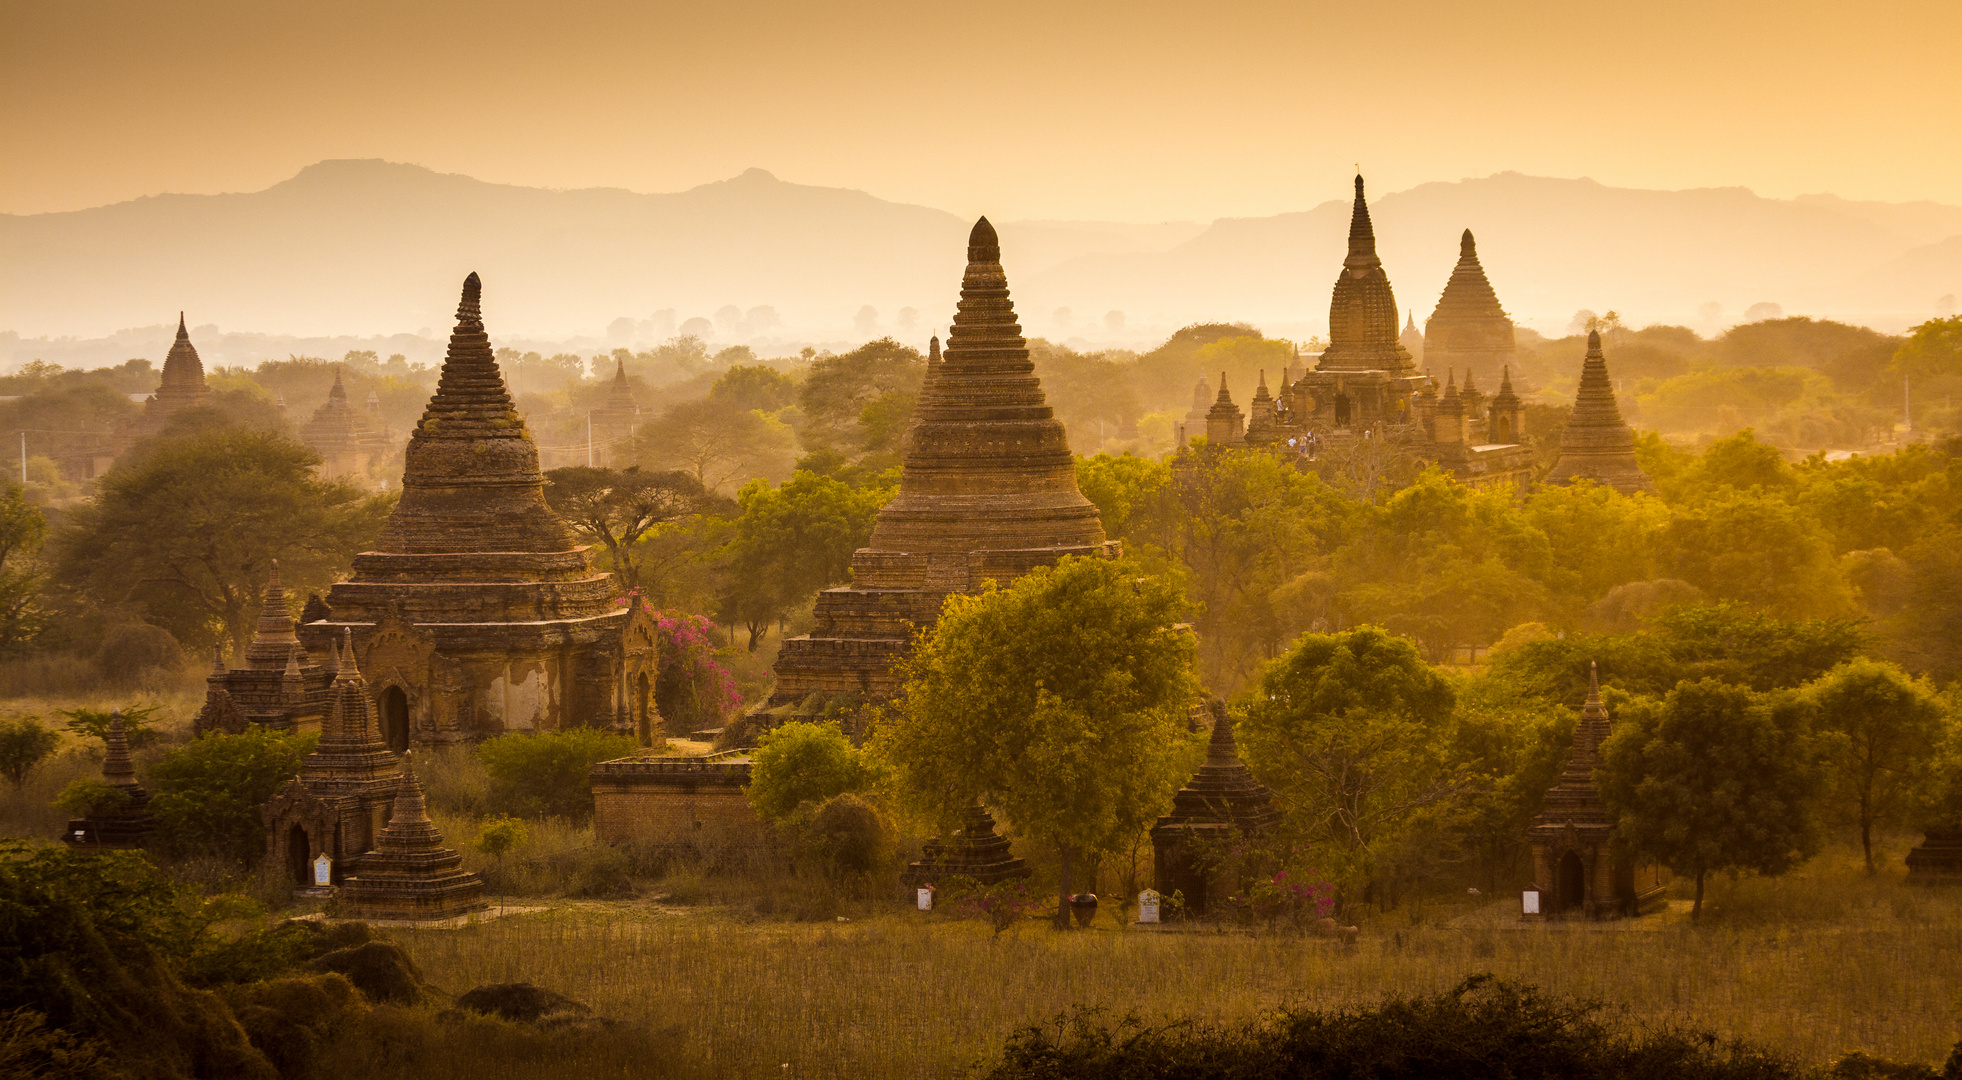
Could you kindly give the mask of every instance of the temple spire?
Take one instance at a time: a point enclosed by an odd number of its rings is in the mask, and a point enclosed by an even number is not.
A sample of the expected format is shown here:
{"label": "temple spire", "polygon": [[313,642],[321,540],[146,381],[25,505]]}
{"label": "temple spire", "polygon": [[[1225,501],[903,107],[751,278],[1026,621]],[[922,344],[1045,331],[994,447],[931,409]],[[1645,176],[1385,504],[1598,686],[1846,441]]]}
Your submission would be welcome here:
{"label": "temple spire", "polygon": [[127,734],[127,729],[121,710],[117,708],[112,710],[109,727],[105,735],[105,756],[101,774],[104,781],[117,786],[135,784],[135,771]]}
{"label": "temple spire", "polygon": [[1355,192],[1348,246],[1348,254],[1343,265],[1352,270],[1373,268],[1381,265],[1376,250],[1372,223],[1365,199],[1363,178],[1359,173],[1354,180]]}

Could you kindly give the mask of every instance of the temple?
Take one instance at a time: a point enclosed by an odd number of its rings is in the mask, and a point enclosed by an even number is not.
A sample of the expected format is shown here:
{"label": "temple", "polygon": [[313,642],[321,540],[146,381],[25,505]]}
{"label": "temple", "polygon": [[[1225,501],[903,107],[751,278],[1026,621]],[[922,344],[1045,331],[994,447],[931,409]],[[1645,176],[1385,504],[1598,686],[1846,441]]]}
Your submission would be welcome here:
{"label": "temple", "polygon": [[1232,718],[1224,702],[1216,698],[1194,707],[1194,713],[1209,719],[1212,729],[1205,761],[1190,781],[1175,794],[1171,813],[1158,819],[1151,831],[1155,889],[1164,896],[1182,895],[1187,914],[1208,915],[1216,894],[1237,888],[1239,883],[1224,880],[1222,862],[1229,847],[1242,839],[1267,835],[1280,821],[1270,790],[1258,783],[1238,757]]}
{"label": "temple", "polygon": [[1406,323],[1398,341],[1412,357],[1416,363],[1422,365],[1425,359],[1424,334],[1414,325],[1414,313],[1406,313]]}
{"label": "temple", "polygon": [[617,359],[614,378],[600,407],[589,413],[589,464],[597,466],[625,466],[634,463],[633,436],[641,420],[640,409],[624,367],[624,359]]}
{"label": "temple", "polygon": [[1517,363],[1514,325],[1499,301],[1478,259],[1473,233],[1468,228],[1462,233],[1459,259],[1422,334],[1424,363],[1433,370],[1441,368],[1464,372],[1468,382],[1475,377],[1496,381],[1502,372]]}
{"label": "temple", "polygon": [[1545,481],[1551,485],[1586,479],[1610,486],[1625,494],[1653,490],[1653,484],[1636,459],[1634,434],[1621,417],[1605,361],[1598,331],[1590,331],[1587,352],[1574,406],[1561,437],[1559,456]]}
{"label": "temple", "polygon": [[244,667],[230,667],[219,649],[206,680],[206,700],[193,722],[194,734],[238,734],[254,723],[285,732],[319,731],[326,715],[337,670],[332,653],[324,649],[318,657],[299,641],[276,559],[272,563],[253,640],[244,651]]}
{"label": "temple", "polygon": [[149,795],[137,780],[125,725],[120,709],[112,710],[109,728],[104,737],[105,753],[100,779],[117,793],[112,804],[94,808],[82,818],[70,820],[63,834],[64,843],[76,848],[136,848],[143,845],[155,828],[155,821],[149,810]]}
{"label": "temple", "polygon": [[119,457],[135,442],[159,434],[174,416],[183,411],[210,403],[211,395],[199,355],[190,340],[182,312],[175,339],[166,356],[158,389],[144,401],[141,413],[118,429],[112,454]]}
{"label": "temple", "polygon": [[[316,747],[303,762],[299,774],[277,791],[261,810],[267,838],[267,866],[281,869],[299,889],[328,888],[339,883],[355,857],[372,848],[388,817],[390,803],[401,777],[400,760],[384,740],[369,687],[351,653],[352,631],[342,629],[342,641],[330,646],[334,671],[330,706]],[[316,880],[313,863],[323,854],[329,858],[327,881]]]}
{"label": "temple", "polygon": [[310,605],[298,637],[319,654],[346,631],[361,669],[368,674],[388,739],[397,746],[447,744],[517,730],[594,726],[636,731],[648,742],[658,724],[652,690],[656,670],[654,621],[643,606],[619,602],[612,576],[595,570],[588,550],[545,502],[537,449],[506,388],[481,317],[479,277],[473,273],[466,280],[440,380],[407,446],[401,498],[385,523],[375,549],[355,555],[351,579],[333,585],[323,605]]}
{"label": "temple", "polygon": [[1183,420],[1183,429],[1179,441],[1180,445],[1184,445],[1193,439],[1206,434],[1206,424],[1208,413],[1213,403],[1213,391],[1202,373],[1194,389],[1191,407]]}
{"label": "temple", "polygon": [[380,462],[388,450],[389,437],[385,426],[380,422],[378,404],[371,391],[369,409],[360,411],[352,407],[343,383],[342,372],[338,367],[327,400],[300,429],[300,439],[323,458],[316,472],[323,479],[369,480],[372,466]]}
{"label": "temple", "polygon": [[[1329,343],[1313,369],[1285,381],[1270,398],[1263,373],[1242,429],[1240,413],[1224,384],[1206,416],[1205,433],[1209,445],[1266,447],[1303,456],[1350,449],[1372,440],[1419,461],[1434,462],[1472,486],[1509,484],[1522,489],[1530,484],[1536,466],[1533,451],[1523,443],[1523,406],[1510,389],[1509,370],[1501,363],[1502,392],[1489,403],[1475,385],[1475,370],[1465,369],[1463,390],[1457,388],[1455,368],[1446,368],[1447,387],[1440,398],[1435,378],[1419,372],[1408,342],[1416,337],[1414,321],[1407,320],[1400,334],[1394,292],[1378,254],[1362,178],[1357,176],[1347,255],[1331,294]],[[1475,290],[1468,282],[1446,290],[1455,311]],[[1467,234],[1463,248],[1479,283],[1484,282]],[[1440,354],[1427,333],[1421,345],[1428,362],[1435,363]],[[1505,342],[1510,349],[1512,324],[1506,320]],[[1493,297],[1490,308],[1504,318]]]}
{"label": "temple", "polygon": [[1015,878],[1027,878],[1032,873],[1025,860],[1012,855],[1008,839],[996,833],[996,823],[985,807],[977,803],[967,809],[963,826],[950,836],[925,840],[922,845],[922,858],[909,863],[902,875],[901,884],[908,892],[955,878],[964,878],[984,886]]}
{"label": "temple", "polygon": [[444,846],[445,838],[428,817],[423,790],[415,773],[411,753],[403,758],[388,817],[372,847],[355,858],[353,873],[344,879],[337,897],[342,914],[352,918],[394,920],[430,920],[452,918],[485,909],[483,879],[476,873],[463,870],[459,853]]}
{"label": "temple", "polygon": [[1599,748],[1611,732],[1611,721],[1600,697],[1597,670],[1591,664],[1589,690],[1575,730],[1568,759],[1555,785],[1546,793],[1543,806],[1527,832],[1537,890],[1541,893],[1540,916],[1581,915],[1592,918],[1635,916],[1654,909],[1662,903],[1666,884],[1663,870],[1654,863],[1639,864],[1613,849],[1614,824],[1592,776],[1599,762]]}
{"label": "temple", "polygon": [[1071,555],[1116,556],[1120,545],[1106,539],[1097,509],[1078,489],[1064,428],[1044,400],[1011,300],[995,228],[983,217],[972,230],[958,308],[943,357],[929,366],[912,424],[903,436],[900,493],[879,512],[868,546],[854,553],[852,584],[819,593],[813,632],[785,642],[777,661],[775,690],[763,710],[777,715],[818,706],[831,699],[884,699],[897,689],[891,666],[906,652],[915,629],[934,624],[946,595],[973,590],[989,579],[1005,584],[1029,570]]}

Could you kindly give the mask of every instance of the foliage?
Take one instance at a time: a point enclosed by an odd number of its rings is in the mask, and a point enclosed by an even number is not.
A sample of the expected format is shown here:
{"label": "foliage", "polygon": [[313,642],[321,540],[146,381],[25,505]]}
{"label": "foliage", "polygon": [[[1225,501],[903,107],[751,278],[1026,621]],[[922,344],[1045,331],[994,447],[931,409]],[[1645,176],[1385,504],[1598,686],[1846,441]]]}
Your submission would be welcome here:
{"label": "foliage", "polygon": [[877,513],[895,492],[886,486],[855,489],[838,480],[799,469],[786,483],[774,488],[761,479],[744,486],[737,499],[742,510],[727,550],[729,558],[720,612],[730,623],[741,622],[748,628],[748,648],[753,652],[768,627],[820,590],[849,580],[852,554],[868,542]]}
{"label": "foliage", "polygon": [[[132,749],[148,745],[162,737],[155,727],[162,721],[160,705],[131,704],[120,708],[126,737]],[[112,712],[85,708],[70,710],[57,710],[57,714],[66,718],[64,728],[79,738],[96,740],[105,746],[112,719]]]}
{"label": "foliage", "polygon": [[890,862],[893,854],[893,829],[877,806],[855,793],[844,792],[815,803],[806,803],[782,822],[795,852],[829,870],[851,874],[862,874],[876,870]]}
{"label": "foliage", "polygon": [[1027,878],[1010,878],[985,886],[965,876],[955,876],[934,884],[934,910],[961,919],[985,919],[991,924],[997,936],[1017,923],[1043,912],[1046,907],[1045,900],[1031,892]]}
{"label": "foliage", "polygon": [[835,722],[790,721],[762,735],[752,756],[751,782],[745,790],[750,803],[765,820],[783,820],[804,803],[821,803],[841,794],[869,791],[877,781],[877,771]]}
{"label": "foliage", "polygon": [[1717,598],[1738,600],[1787,617],[1843,616],[1853,613],[1852,597],[1836,571],[1829,536],[1808,515],[1776,495],[1727,489],[1695,505],[1679,509],[1660,535],[1660,557],[1675,575]]}
{"label": "foliage", "polygon": [[54,808],[77,818],[116,811],[128,803],[131,798],[125,790],[95,777],[81,777],[67,784],[52,802]]}
{"label": "foliage", "polygon": [[283,785],[298,774],[302,762],[318,740],[317,733],[283,734],[254,724],[238,735],[208,734],[168,753],[150,771],[147,778],[154,794],[148,806],[157,822],[157,835],[165,848],[179,854],[205,854],[254,864],[264,855],[265,839],[260,809]]}
{"label": "foliage", "polygon": [[1261,1080],[1299,1077],[1464,1078],[1557,1076],[1574,1080],[1610,1080],[1638,1076],[1660,1080],[1798,1080],[1798,1068],[1771,1051],[1721,1042],[1712,1034],[1663,1028],[1629,1032],[1599,1019],[1600,1003],[1552,998],[1533,988],[1476,974],[1452,989],[1427,997],[1388,996],[1380,1005],[1326,1012],[1288,1006],[1257,1020],[1228,1025],[1185,1019],[1151,1026],[1133,1015],[1113,1024],[1096,1010],[1080,1010],[1016,1032],[986,1075],[989,1080],[1030,1080],[1069,1077],[1084,1080],[1158,1076],[1198,1080]]}
{"label": "foliage", "polygon": [[620,589],[631,593],[641,585],[642,561],[636,558],[635,548],[642,538],[661,526],[709,509],[715,502],[698,477],[682,471],[645,472],[635,465],[622,470],[577,466],[548,471],[546,493],[547,503],[584,537],[605,545]]}
{"label": "foliage", "polygon": [[54,752],[60,742],[60,734],[43,726],[36,717],[25,716],[0,721],[0,776],[4,776],[18,793],[22,789],[31,773]]}
{"label": "foliage", "polygon": [[1621,705],[1614,730],[1602,749],[1597,781],[1617,825],[1618,837],[1640,855],[1655,858],[1696,883],[1692,918],[1700,916],[1705,879],[1713,871],[1749,870],[1769,874],[1782,873],[1817,851],[1821,841],[1815,806],[1820,777],[1807,704],[1789,691],[1766,695],[1710,678],[1681,683],[1662,700],[1634,699]]}
{"label": "foliage", "polygon": [[320,461],[311,450],[275,432],[221,424],[160,436],[122,459],[99,481],[96,499],[76,510],[60,535],[56,578],[104,605],[133,604],[150,621],[187,643],[226,641],[239,650],[249,641],[272,559],[280,559],[286,588],[300,590],[329,581],[346,568],[353,554],[372,545],[393,498],[368,495],[350,482],[318,480],[311,469]]}
{"label": "foliage", "polygon": [[730,398],[708,398],[671,404],[660,418],[643,426],[636,436],[636,448],[643,462],[655,470],[675,470],[691,476],[705,491],[720,492],[754,478],[777,478],[789,473],[794,456],[795,437],[786,423],[760,410],[743,408]]}
{"label": "foliage", "polygon": [[526,834],[525,824],[520,820],[506,815],[498,815],[486,820],[479,829],[472,843],[473,849],[501,861],[505,854],[524,841]]}
{"label": "foliage", "polygon": [[1858,657],[1840,665],[1805,689],[1826,749],[1829,788],[1841,814],[1858,825],[1868,874],[1875,872],[1874,831],[1875,825],[1903,825],[1931,788],[1936,758],[1948,735],[1948,716],[1933,687],[1908,675],[1892,664]]}
{"label": "foliage", "polygon": [[1256,877],[1238,891],[1225,898],[1225,907],[1241,921],[1258,925],[1306,930],[1320,919],[1333,916],[1336,906],[1335,890],[1314,868],[1306,864],[1307,851],[1295,847],[1281,863],[1279,867]]}
{"label": "foliage", "polygon": [[[668,610],[655,612],[659,663],[655,689],[656,703],[667,733],[674,736],[714,727],[741,713],[742,697],[728,668],[718,658],[721,651],[714,640],[715,626],[702,616]],[[631,595],[623,603],[646,603]]]}
{"label": "foliage", "polygon": [[477,751],[491,778],[491,805],[495,811],[524,818],[559,816],[578,823],[590,820],[594,811],[590,775],[594,763],[629,755],[638,748],[634,737],[587,727],[576,727],[550,732],[509,732],[481,743]]}
{"label": "foliage", "polygon": [[0,656],[20,652],[39,634],[45,624],[39,596],[42,575],[34,564],[34,557],[41,549],[46,533],[46,521],[40,509],[27,500],[25,489],[9,482],[0,491]]}
{"label": "foliage", "polygon": [[905,701],[875,728],[873,754],[890,772],[897,805],[943,830],[958,827],[961,815],[977,798],[1000,812],[1021,834],[1062,854],[1059,896],[1068,896],[1077,859],[1121,850],[1160,813],[1187,767],[1194,744],[1185,729],[1185,714],[1197,691],[1190,671],[1191,637],[1174,628],[1186,608],[1175,586],[1161,578],[1138,578],[1133,563],[1075,556],[1025,574],[1006,589],[991,585],[976,595],[950,594],[935,629],[922,635],[902,669]]}
{"label": "foliage", "polygon": [[1942,376],[1962,376],[1962,315],[1942,319],[1932,319],[1913,328],[1907,340],[1895,351],[1891,360],[1891,369],[1898,374],[1926,380]]}
{"label": "foliage", "polygon": [[916,350],[887,338],[869,342],[845,354],[819,356],[813,363],[797,397],[806,422],[800,438],[807,450],[832,449],[852,457],[897,455],[899,435],[912,412],[926,369],[924,357]]}

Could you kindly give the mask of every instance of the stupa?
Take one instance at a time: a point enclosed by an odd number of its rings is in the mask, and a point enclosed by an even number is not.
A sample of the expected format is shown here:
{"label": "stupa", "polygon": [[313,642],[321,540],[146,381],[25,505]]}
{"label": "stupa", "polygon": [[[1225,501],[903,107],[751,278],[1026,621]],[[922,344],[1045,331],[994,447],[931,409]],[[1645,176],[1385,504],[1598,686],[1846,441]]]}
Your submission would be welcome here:
{"label": "stupa", "polygon": [[313,861],[323,853],[331,857],[331,882],[337,882],[355,857],[371,848],[388,817],[388,808],[401,774],[400,759],[384,741],[369,688],[351,654],[351,632],[343,628],[342,642],[332,646],[334,674],[330,705],[317,747],[303,762],[299,774],[280,789],[260,811],[267,833],[267,865],[282,868],[298,887],[314,887]]}
{"label": "stupa", "polygon": [[483,880],[478,874],[462,869],[460,853],[444,846],[445,838],[428,817],[423,790],[415,774],[411,753],[403,758],[389,818],[371,849],[358,856],[352,875],[345,879],[337,897],[342,913],[353,918],[395,920],[431,920],[452,918],[485,909]]}
{"label": "stupa", "polygon": [[616,373],[599,408],[589,414],[592,464],[604,466],[629,463],[633,460],[631,442],[635,431],[641,420],[640,408],[635,398],[632,385],[625,371],[623,358],[616,358]]}
{"label": "stupa", "polygon": [[1413,357],[1400,343],[1396,299],[1376,249],[1373,227],[1365,197],[1363,177],[1356,177],[1347,255],[1330,297],[1330,342],[1314,367],[1291,385],[1288,409],[1296,424],[1345,428],[1409,422],[1410,398],[1426,381],[1416,370]]}
{"label": "stupa", "polygon": [[971,231],[958,308],[944,354],[923,383],[914,421],[903,436],[900,493],[879,512],[869,544],[852,557],[853,584],[819,593],[813,632],[784,643],[776,667],[776,685],[765,712],[808,707],[833,698],[883,699],[897,690],[891,667],[907,651],[914,629],[933,624],[946,595],[978,589],[986,579],[1006,584],[1034,567],[1053,563],[1070,554],[1116,556],[1120,544],[1106,539],[1096,507],[1079,492],[1064,428],[1046,403],[1015,316],[995,230],[984,216]]}
{"label": "stupa", "polygon": [[208,404],[211,397],[200,358],[189,337],[183,314],[180,311],[180,323],[163,365],[159,387],[143,404],[142,411],[118,430],[114,452],[119,457],[134,442],[160,433],[174,416],[185,410]]}
{"label": "stupa", "polygon": [[1575,404],[1561,437],[1559,456],[1545,481],[1550,484],[1586,479],[1608,485],[1625,494],[1653,490],[1653,483],[1641,469],[1636,459],[1634,434],[1621,417],[1605,361],[1598,331],[1591,331]]}
{"label": "stupa", "polygon": [[352,407],[343,383],[342,370],[337,367],[327,401],[317,409],[300,431],[300,439],[323,458],[317,472],[322,479],[351,478],[364,481],[368,476],[371,465],[387,453],[388,437],[385,429],[376,424],[373,410],[361,411]]}
{"label": "stupa", "polygon": [[1613,850],[1614,824],[1592,776],[1599,763],[1599,748],[1611,732],[1611,722],[1600,696],[1597,667],[1590,665],[1590,686],[1574,733],[1569,757],[1555,785],[1545,795],[1542,808],[1527,832],[1542,916],[1581,915],[1596,918],[1639,915],[1662,904],[1665,888],[1663,870],[1655,863],[1638,864]]}
{"label": "stupa", "polygon": [[481,281],[474,272],[466,280],[440,380],[406,449],[401,496],[373,550],[354,556],[352,577],[330,588],[324,617],[304,623],[299,634],[317,650],[351,629],[354,654],[373,682],[385,729],[419,745],[448,743],[510,731],[590,725],[651,732],[655,625],[643,606],[620,603],[611,575],[594,571],[589,551],[545,502],[536,446],[515,408],[494,358],[480,312]]}
{"label": "stupa", "polygon": [[126,727],[120,709],[112,710],[109,728],[105,735],[105,753],[100,779],[120,794],[117,803],[91,812],[81,819],[70,819],[62,839],[73,848],[139,848],[154,830],[155,822],[148,807],[149,795],[136,778]]}
{"label": "stupa", "polygon": [[1229,447],[1245,445],[1245,436],[1242,413],[1231,397],[1225,373],[1223,371],[1217,398],[1207,412],[1205,432],[1209,444],[1216,447]]}
{"label": "stupa", "polygon": [[1479,261],[1472,232],[1467,228],[1461,236],[1460,257],[1423,332],[1423,354],[1425,362],[1433,367],[1444,366],[1465,372],[1468,386],[1475,378],[1496,379],[1503,368],[1516,362],[1515,326],[1503,309]]}
{"label": "stupa", "polygon": [[910,862],[902,875],[902,886],[909,892],[930,884],[938,884],[957,877],[966,878],[984,886],[1015,878],[1027,878],[1031,872],[1025,860],[1013,856],[1007,839],[997,834],[995,821],[983,806],[977,802],[967,810],[963,826],[950,836],[925,840],[922,845],[922,859]]}
{"label": "stupa", "polygon": [[272,562],[253,641],[245,650],[245,667],[229,668],[220,650],[207,677],[207,699],[194,721],[194,734],[217,732],[237,734],[250,722],[287,732],[319,730],[327,712],[336,672],[331,659],[324,654],[319,660],[299,640],[281,581],[277,560]]}
{"label": "stupa", "polygon": [[1183,421],[1183,436],[1181,445],[1205,434],[1207,414],[1213,404],[1213,392],[1203,374],[1195,385],[1191,406]]}
{"label": "stupa", "polygon": [[1212,727],[1206,759],[1192,779],[1175,794],[1171,812],[1158,820],[1151,831],[1154,854],[1154,888],[1165,897],[1182,893],[1186,913],[1206,915],[1216,892],[1236,884],[1222,880],[1219,861],[1230,844],[1243,838],[1267,835],[1279,822],[1271,791],[1257,781],[1238,757],[1232,718],[1223,701],[1214,698],[1195,708],[1194,712],[1208,719]]}
{"label": "stupa", "polygon": [[1424,333],[1414,325],[1414,312],[1406,312],[1406,324],[1399,337],[1399,342],[1412,357],[1415,363],[1420,365],[1425,364]]}

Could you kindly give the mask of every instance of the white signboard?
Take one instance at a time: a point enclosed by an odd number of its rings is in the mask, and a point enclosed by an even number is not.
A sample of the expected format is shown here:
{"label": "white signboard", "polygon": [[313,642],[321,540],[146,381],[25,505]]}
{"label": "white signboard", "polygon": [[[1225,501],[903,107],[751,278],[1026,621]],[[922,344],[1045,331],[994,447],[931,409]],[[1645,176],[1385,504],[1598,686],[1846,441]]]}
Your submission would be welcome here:
{"label": "white signboard", "polygon": [[1139,915],[1138,922],[1143,923],[1158,923],[1160,919],[1160,895],[1154,890],[1147,889],[1139,894]]}
{"label": "white signboard", "polygon": [[323,852],[312,862],[313,876],[313,883],[315,887],[331,887],[332,858]]}
{"label": "white signboard", "polygon": [[932,885],[917,889],[917,906],[919,911],[931,911],[933,906],[933,897],[934,889]]}
{"label": "white signboard", "polygon": [[1541,895],[1538,890],[1529,889],[1522,892],[1522,913],[1526,915],[1541,915],[1541,909],[1540,905]]}

